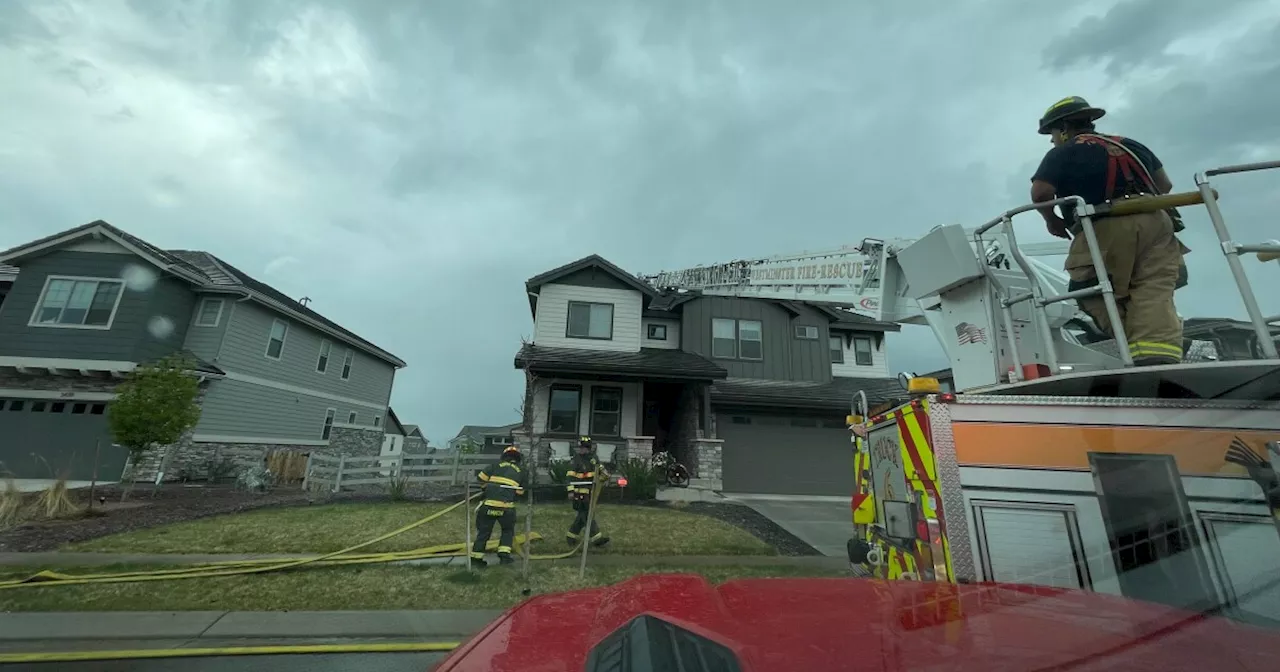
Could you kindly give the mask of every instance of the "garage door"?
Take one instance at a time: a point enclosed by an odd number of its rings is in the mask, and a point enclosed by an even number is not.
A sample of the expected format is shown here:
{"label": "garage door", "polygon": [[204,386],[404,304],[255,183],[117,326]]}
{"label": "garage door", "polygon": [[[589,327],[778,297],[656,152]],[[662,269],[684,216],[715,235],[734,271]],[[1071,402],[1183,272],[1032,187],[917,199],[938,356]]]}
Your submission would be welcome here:
{"label": "garage door", "polygon": [[71,480],[90,480],[94,473],[95,442],[102,441],[98,450],[98,479],[105,481],[119,480],[128,451],[112,445],[106,418],[106,402],[3,398],[0,404],[0,474],[20,478],[54,478],[65,477]]}
{"label": "garage door", "polygon": [[724,440],[722,478],[725,491],[739,493],[849,496],[853,491],[852,445],[849,432],[837,418],[824,420],[760,415],[726,414],[716,416],[717,437]]}

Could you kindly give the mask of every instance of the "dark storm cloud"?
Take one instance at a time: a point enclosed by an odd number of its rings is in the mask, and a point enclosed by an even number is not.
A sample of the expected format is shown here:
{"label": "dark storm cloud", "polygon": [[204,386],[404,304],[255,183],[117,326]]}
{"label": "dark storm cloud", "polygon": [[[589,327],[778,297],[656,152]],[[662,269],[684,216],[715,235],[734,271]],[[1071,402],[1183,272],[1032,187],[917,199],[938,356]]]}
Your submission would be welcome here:
{"label": "dark storm cloud", "polygon": [[[410,362],[397,377],[394,405],[403,421],[423,424],[440,445],[462,424],[511,422],[522,379],[511,364],[521,336],[531,331],[524,279],[581,256],[596,252],[636,272],[853,244],[865,237],[914,237],[941,223],[977,224],[1027,199],[1028,176],[1046,147],[1034,121],[1050,102],[1077,92],[1111,108],[1108,127],[1150,142],[1185,187],[1192,171],[1235,159],[1278,137],[1274,102],[1274,21],[1206,56],[1182,56],[1176,48],[1187,35],[1210,35],[1260,5],[1239,0],[1207,14],[1191,3],[1128,2],[1078,21],[1072,12],[1008,0],[958,7],[940,0],[903,6],[823,0],[796,5],[724,1],[589,2],[261,0],[91,3],[0,3],[0,70],[21,73],[19,104],[0,107],[0,128],[20,128],[33,144],[0,145],[0,224],[23,241],[102,216],[160,245],[209,248],[253,273],[287,256],[270,280]],[[945,365],[931,333],[915,327],[890,340],[891,364],[922,372]],[[1182,293],[1213,306],[1212,245],[1193,236],[1196,286]],[[1262,223],[1263,199],[1232,192],[1231,217]]]}

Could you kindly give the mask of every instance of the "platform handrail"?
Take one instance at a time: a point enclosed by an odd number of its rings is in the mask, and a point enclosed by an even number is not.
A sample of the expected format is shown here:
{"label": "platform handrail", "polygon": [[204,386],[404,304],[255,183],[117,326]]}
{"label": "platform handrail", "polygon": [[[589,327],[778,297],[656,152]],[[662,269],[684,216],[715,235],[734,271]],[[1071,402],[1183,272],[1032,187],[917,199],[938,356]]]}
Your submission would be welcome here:
{"label": "platform handrail", "polygon": [[1203,197],[1205,206],[1240,294],[1264,357],[1268,359],[1280,359],[1275,342],[1268,324],[1269,318],[1263,315],[1239,257],[1241,253],[1258,253],[1260,260],[1265,260],[1273,254],[1280,253],[1280,245],[1265,243],[1249,245],[1237,243],[1232,239],[1219,206],[1217,196],[1208,179],[1211,176],[1275,169],[1280,168],[1280,160],[1228,166],[1209,170],[1195,175],[1195,182]]}
{"label": "platform handrail", "polygon": [[[1008,241],[1010,254],[1026,276],[1032,291],[1011,297],[1001,283],[994,281],[994,275],[985,263],[980,265],[984,274],[992,283],[1001,305],[1002,317],[1010,343],[1010,352],[1014,362],[1014,380],[1023,380],[1021,359],[1012,325],[1012,306],[1028,300],[1032,305],[1032,317],[1043,342],[1051,376],[1060,373],[1060,365],[1047,313],[1047,306],[1063,301],[1101,295],[1112,327],[1112,334],[1118,347],[1120,360],[1125,367],[1132,367],[1134,363],[1111,284],[1097,239],[1093,224],[1095,209],[1078,196],[1068,196],[1047,201],[1028,204],[1009,210],[974,230],[974,239],[979,249],[984,249],[982,235],[997,226],[1003,225],[1003,231]],[[1094,286],[1047,297],[1031,264],[1018,246],[1012,220],[1018,214],[1068,204],[1073,205],[1084,235],[1097,282]]]}

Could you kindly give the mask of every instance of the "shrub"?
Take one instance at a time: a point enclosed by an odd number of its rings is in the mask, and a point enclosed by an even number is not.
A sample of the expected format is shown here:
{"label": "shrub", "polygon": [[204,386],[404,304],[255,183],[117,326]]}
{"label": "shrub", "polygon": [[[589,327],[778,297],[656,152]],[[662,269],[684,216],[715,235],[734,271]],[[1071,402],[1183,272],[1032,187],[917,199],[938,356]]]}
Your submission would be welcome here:
{"label": "shrub", "polygon": [[407,476],[391,476],[388,481],[388,491],[390,498],[394,501],[403,501],[407,499],[410,482]]}
{"label": "shrub", "polygon": [[571,460],[565,459],[551,459],[548,463],[548,469],[550,478],[552,483],[558,485],[566,485],[568,481],[567,473],[571,464]]}
{"label": "shrub", "polygon": [[652,465],[649,460],[637,457],[633,457],[618,465],[617,474],[628,481],[624,492],[632,499],[655,499],[659,478],[659,473]]}

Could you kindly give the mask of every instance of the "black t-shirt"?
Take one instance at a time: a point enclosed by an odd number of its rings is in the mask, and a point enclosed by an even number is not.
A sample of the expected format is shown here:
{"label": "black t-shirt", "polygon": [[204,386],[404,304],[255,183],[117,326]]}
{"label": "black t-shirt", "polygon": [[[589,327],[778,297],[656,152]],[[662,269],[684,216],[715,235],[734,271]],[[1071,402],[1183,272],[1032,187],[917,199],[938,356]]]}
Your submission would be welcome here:
{"label": "black t-shirt", "polygon": [[[1129,154],[1096,135],[1086,134],[1073,138],[1062,146],[1053,148],[1044,157],[1032,180],[1046,182],[1054,186],[1057,197],[1080,196],[1089,204],[1098,205],[1109,199],[1135,193],[1155,193],[1154,187],[1149,184],[1140,167],[1135,164]],[[1117,136],[1104,136],[1121,143],[1137,156],[1150,176],[1160,169],[1163,165],[1150,149],[1134,140]],[[1112,185],[1107,185],[1109,172],[1112,176]]]}

